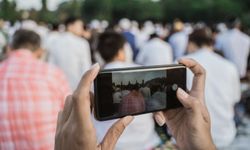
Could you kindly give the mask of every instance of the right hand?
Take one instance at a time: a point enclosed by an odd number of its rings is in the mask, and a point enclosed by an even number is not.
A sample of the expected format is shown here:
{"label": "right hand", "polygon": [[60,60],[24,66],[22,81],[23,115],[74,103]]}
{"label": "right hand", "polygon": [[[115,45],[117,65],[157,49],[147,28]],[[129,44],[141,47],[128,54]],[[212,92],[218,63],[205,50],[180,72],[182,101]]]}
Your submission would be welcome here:
{"label": "right hand", "polygon": [[177,92],[177,96],[179,100],[183,105],[185,107],[176,109],[165,111],[155,113],[155,118],[159,125],[162,125],[166,123],[171,133],[175,139],[177,143],[178,148],[182,150],[214,150],[216,149],[212,141],[210,130],[211,124],[209,114],[207,109],[205,105],[204,97],[205,81],[205,69],[199,64],[195,61],[191,59],[180,59],[179,63],[183,64],[190,69],[194,74],[194,76],[192,88],[189,94],[180,88],[178,88]]}

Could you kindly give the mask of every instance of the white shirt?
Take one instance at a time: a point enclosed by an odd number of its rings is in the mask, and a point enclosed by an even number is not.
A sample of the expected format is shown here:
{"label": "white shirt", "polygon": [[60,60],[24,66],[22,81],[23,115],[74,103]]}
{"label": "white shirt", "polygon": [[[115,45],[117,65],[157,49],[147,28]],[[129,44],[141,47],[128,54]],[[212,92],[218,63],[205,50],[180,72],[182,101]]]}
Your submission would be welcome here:
{"label": "white shirt", "polygon": [[214,46],[217,50],[221,51],[222,49],[222,45],[223,43],[222,42],[224,38],[224,35],[225,37],[227,32],[220,32],[220,34],[219,32],[215,38],[215,42]]}
{"label": "white shirt", "polygon": [[143,87],[138,90],[142,93],[143,97],[147,99],[148,98],[150,98],[151,94],[150,88],[148,87]]}
{"label": "white shirt", "polygon": [[61,33],[56,31],[53,31],[49,33],[48,34],[45,40],[45,41],[44,45],[45,43],[45,48],[48,52],[49,51],[53,50],[54,42],[55,42],[61,37]]}
{"label": "white shirt", "polygon": [[170,35],[169,42],[169,43],[173,49],[174,57],[176,59],[177,59],[181,57],[185,54],[187,48],[188,40],[188,35],[183,31],[178,32],[174,33],[171,37]]}
{"label": "white shirt", "polygon": [[131,46],[130,47],[129,43],[125,43],[124,47],[125,55],[125,59],[126,63],[132,63],[133,61],[133,52]]}
{"label": "white shirt", "polygon": [[118,103],[119,104],[120,103],[122,99],[122,95],[121,92],[117,91],[119,92],[115,92],[113,95],[113,103]]}
{"label": "white shirt", "polygon": [[[143,115],[135,116],[134,120],[132,122],[125,130],[119,139],[116,145],[116,150],[147,150],[152,148],[158,145],[160,141],[160,140],[157,134],[154,129],[154,122],[152,114],[145,114]],[[97,136],[99,143],[103,138],[108,130],[117,120],[118,119],[106,121],[98,121],[94,119],[94,125],[96,129]],[[132,67],[136,65],[131,64],[127,64],[123,62],[112,62],[114,63],[110,63],[105,66],[106,69],[117,68]]]}
{"label": "white shirt", "polygon": [[136,62],[139,64],[148,66],[151,65],[158,65],[171,64],[173,61],[173,57],[172,50],[169,44],[166,42],[158,38],[154,38],[149,41],[149,42],[145,44],[139,52],[138,57],[137,55]]}
{"label": "white shirt", "polygon": [[[206,77],[205,96],[205,100],[211,119],[211,131],[213,140],[216,146],[219,148],[229,145],[233,140],[236,134],[236,129],[233,117],[234,117],[234,104],[240,100],[240,83],[239,76],[236,69],[235,65],[208,49],[201,49],[185,57],[192,58],[200,63],[206,70]],[[189,89],[191,88],[193,75],[189,70],[188,75],[187,81]]]}
{"label": "white shirt", "polygon": [[223,37],[221,45],[221,49],[223,52],[226,58],[235,64],[241,77],[244,77],[246,74],[248,57],[250,48],[250,40],[249,36],[243,33],[237,29],[233,29],[228,31],[227,31]]}
{"label": "white shirt", "polygon": [[147,34],[147,32],[143,30],[140,30],[136,35],[135,33],[136,39],[136,46],[141,49],[144,44],[147,43],[147,42],[149,38],[149,34]]}
{"label": "white shirt", "polygon": [[73,33],[65,32],[67,33],[62,33],[60,38],[57,39],[54,43],[53,49],[50,51],[49,58],[49,62],[56,65],[57,66],[63,70],[69,82],[72,89],[73,90],[76,88],[83,74],[90,68],[91,64],[91,59],[90,48],[89,44],[86,40],[82,38],[72,34]]}

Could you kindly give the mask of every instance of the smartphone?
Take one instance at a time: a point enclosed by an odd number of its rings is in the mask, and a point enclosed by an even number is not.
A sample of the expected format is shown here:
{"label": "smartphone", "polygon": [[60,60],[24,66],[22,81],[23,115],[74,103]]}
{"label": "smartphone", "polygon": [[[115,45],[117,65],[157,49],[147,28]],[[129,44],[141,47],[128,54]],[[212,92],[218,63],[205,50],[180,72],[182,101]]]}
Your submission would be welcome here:
{"label": "smartphone", "polygon": [[96,119],[101,121],[119,118],[123,117],[127,115],[136,115],[148,113],[158,111],[172,109],[182,107],[182,105],[177,98],[176,93],[179,86],[186,91],[186,66],[177,64],[179,65],[154,66],[146,67],[123,68],[121,69],[109,69],[100,71],[96,78],[94,82],[94,111]]}

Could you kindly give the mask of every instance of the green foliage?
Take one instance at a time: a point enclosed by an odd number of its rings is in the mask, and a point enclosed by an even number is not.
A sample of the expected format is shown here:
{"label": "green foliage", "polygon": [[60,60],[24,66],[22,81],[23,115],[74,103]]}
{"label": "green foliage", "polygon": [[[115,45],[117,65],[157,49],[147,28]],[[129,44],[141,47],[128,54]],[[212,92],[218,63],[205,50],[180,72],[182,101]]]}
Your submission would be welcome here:
{"label": "green foliage", "polygon": [[55,15],[57,20],[59,21],[63,21],[68,17],[70,16],[81,17],[81,9],[82,1],[76,0],[72,0],[68,2],[64,2],[60,4],[57,10],[53,13],[57,15]]}
{"label": "green foliage", "polygon": [[214,22],[220,21],[224,21],[229,17],[235,16],[239,16],[240,17],[243,12],[243,5],[240,1],[232,0],[168,0],[170,1],[165,0],[167,1],[162,1],[164,8],[165,18],[167,18],[167,20],[173,20],[174,18],[178,18],[182,19],[186,21],[200,21],[202,20],[207,22],[216,21]]}
{"label": "green foliage", "polygon": [[106,19],[110,21],[116,21],[124,17],[137,20],[140,21],[148,19],[159,20],[161,20],[163,15],[162,16],[162,11],[161,7],[159,3],[155,3],[150,0],[85,0],[83,4],[82,11],[84,18],[89,21],[90,20],[94,18],[101,19]]}
{"label": "green foliage", "polygon": [[110,0],[85,0],[82,7],[82,13],[83,17],[87,20],[90,20],[94,18],[99,19],[106,19],[110,20],[111,18],[112,1]]}
{"label": "green foliage", "polygon": [[129,0],[125,1],[117,0],[112,0],[113,7],[112,12],[112,16],[115,21],[119,20],[118,19],[126,17],[132,19],[140,21],[143,21],[148,19],[155,20],[157,21],[162,20],[163,16],[162,12],[162,8],[160,4],[155,2],[153,2],[150,0]]}
{"label": "green foliage", "polygon": [[7,0],[2,0],[2,2],[0,4],[0,18],[2,18],[6,20],[14,21],[21,16],[20,15],[16,10],[15,12],[16,8],[16,3],[15,1],[11,1],[11,2]]}
{"label": "green foliage", "polygon": [[[58,6],[58,10],[52,12],[48,10],[46,5],[48,0],[41,0],[42,4],[42,9],[39,11],[30,10],[30,14],[31,18],[39,21],[54,22],[63,21],[66,17],[71,16],[83,17],[85,20],[89,21],[95,18],[98,19],[106,19],[112,22],[116,22],[120,19],[125,17],[131,19],[140,21],[144,21],[149,19],[155,21],[171,21],[176,18],[179,18],[185,21],[198,21],[213,22],[226,21],[230,17],[235,16],[239,17],[243,20],[244,24],[250,26],[250,0],[160,0],[156,1],[150,0],[72,0],[64,2]],[[17,19],[22,19],[22,11],[17,11],[15,1],[11,0],[2,0],[0,3],[0,18],[13,21]]]}

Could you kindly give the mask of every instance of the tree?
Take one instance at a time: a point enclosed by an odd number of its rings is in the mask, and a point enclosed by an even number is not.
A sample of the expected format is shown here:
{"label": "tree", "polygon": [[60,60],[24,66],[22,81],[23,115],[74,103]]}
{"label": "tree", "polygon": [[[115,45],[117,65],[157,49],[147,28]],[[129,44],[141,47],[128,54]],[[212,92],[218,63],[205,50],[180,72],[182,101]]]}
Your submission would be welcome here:
{"label": "tree", "polygon": [[89,21],[93,19],[103,19],[112,20],[111,12],[112,8],[112,1],[110,0],[85,0],[83,4],[82,5],[82,15],[85,19]]}
{"label": "tree", "polygon": [[81,17],[81,11],[82,1],[78,0],[72,0],[74,1],[65,2],[61,3],[58,7],[57,11],[53,13],[57,14],[56,15],[56,18],[60,21],[64,21],[66,18],[70,16]]}
{"label": "tree", "polygon": [[2,0],[2,2],[0,2],[0,18],[3,18],[4,20],[8,20],[13,22],[14,21],[19,18],[20,18],[20,14],[16,11],[16,2],[14,1]]}

